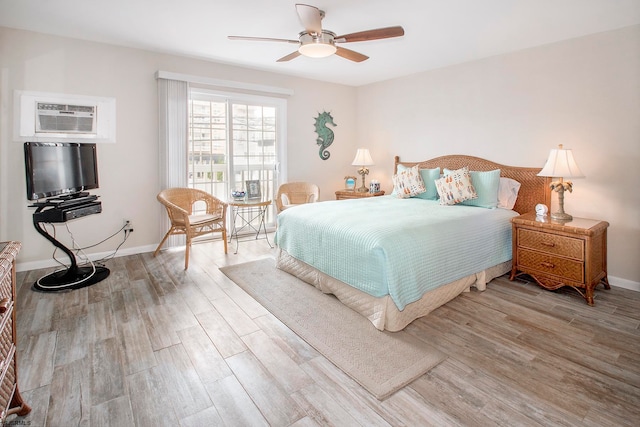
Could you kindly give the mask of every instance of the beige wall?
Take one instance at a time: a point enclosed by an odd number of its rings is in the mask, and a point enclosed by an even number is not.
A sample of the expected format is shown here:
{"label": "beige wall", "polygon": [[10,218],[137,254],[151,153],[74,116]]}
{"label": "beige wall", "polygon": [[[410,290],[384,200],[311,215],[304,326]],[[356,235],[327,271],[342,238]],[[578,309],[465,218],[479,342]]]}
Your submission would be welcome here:
{"label": "beige wall", "polygon": [[[36,233],[31,222],[33,210],[26,199],[22,143],[12,141],[13,90],[41,91],[117,98],[117,143],[98,145],[100,188],[93,193],[101,196],[104,213],[69,222],[69,226],[80,245],[94,244],[118,230],[125,218],[133,220],[135,230],[120,254],[153,249],[161,237],[160,218],[164,214],[155,198],[159,189],[157,140],[158,136],[156,71],[160,70],[239,82],[288,88],[295,92],[288,99],[287,135],[288,141],[288,180],[312,180],[320,185],[322,199],[336,198],[332,192],[344,185],[343,176],[353,170],[350,164],[356,149],[355,124],[355,88],[179,57],[4,28],[0,29],[0,240],[18,240],[24,244],[17,263],[24,269],[51,264],[52,245]],[[331,158],[323,162],[319,157],[313,118],[325,110],[331,112],[337,124],[334,143],[329,148]],[[87,252],[102,253],[114,250],[118,239],[114,239]],[[60,240],[69,245],[66,229],[57,225]]]}
{"label": "beige wall", "polygon": [[[577,216],[605,219],[609,222],[609,271],[613,282],[632,288],[640,285],[640,196],[636,188],[640,180],[640,26],[635,26],[356,88],[319,82],[243,68],[125,48],[0,28],[0,240],[20,240],[25,246],[18,259],[19,265],[30,268],[50,261],[52,248],[33,228],[25,192],[22,145],[12,141],[13,90],[28,90],[112,97],[117,99],[117,144],[99,146],[99,160],[103,213],[69,224],[80,245],[96,242],[121,227],[123,217],[133,219],[136,230],[122,253],[152,249],[162,234],[157,225],[162,213],[154,198],[158,188],[157,147],[157,108],[155,72],[159,70],[293,89],[294,95],[288,98],[288,180],[307,180],[320,183],[323,200],[333,198],[333,192],[344,185],[341,178],[356,171],[350,164],[357,146],[369,147],[376,162],[369,177],[381,179],[384,189],[389,190],[394,154],[406,160],[420,160],[445,154],[462,153],[483,157],[505,164],[542,167],[550,149],[561,143],[572,150],[586,178],[575,180],[575,191],[565,197],[566,211]],[[338,125],[329,161],[321,161],[318,157],[312,118],[324,110],[332,112]],[[92,250],[98,253],[112,250],[116,243],[106,243]]]}
{"label": "beige wall", "polygon": [[613,282],[640,290],[640,159],[640,25],[616,30],[427,72],[359,88],[357,105],[358,137],[360,144],[368,146],[377,163],[371,170],[371,176],[380,178],[384,188],[390,189],[394,154],[408,161],[417,161],[447,154],[470,154],[508,165],[543,167],[550,149],[562,143],[573,150],[575,159],[587,178],[574,180],[574,192],[565,195],[565,210],[575,216],[602,219],[609,222],[608,247],[609,273]]}

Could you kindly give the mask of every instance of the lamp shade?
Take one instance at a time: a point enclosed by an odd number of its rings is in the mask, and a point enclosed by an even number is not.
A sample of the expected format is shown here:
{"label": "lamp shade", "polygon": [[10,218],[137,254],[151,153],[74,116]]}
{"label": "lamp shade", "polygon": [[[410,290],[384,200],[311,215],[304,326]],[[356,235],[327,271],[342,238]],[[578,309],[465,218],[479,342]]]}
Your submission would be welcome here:
{"label": "lamp shade", "polygon": [[569,178],[583,178],[584,174],[580,170],[573,157],[572,150],[563,148],[562,144],[560,144],[558,149],[553,149],[551,150],[547,161],[542,170],[538,174],[538,176],[548,177]]}
{"label": "lamp shade", "polygon": [[365,148],[359,148],[357,151],[356,155],[352,163],[353,166],[367,166],[374,165],[374,163],[370,154],[369,150]]}

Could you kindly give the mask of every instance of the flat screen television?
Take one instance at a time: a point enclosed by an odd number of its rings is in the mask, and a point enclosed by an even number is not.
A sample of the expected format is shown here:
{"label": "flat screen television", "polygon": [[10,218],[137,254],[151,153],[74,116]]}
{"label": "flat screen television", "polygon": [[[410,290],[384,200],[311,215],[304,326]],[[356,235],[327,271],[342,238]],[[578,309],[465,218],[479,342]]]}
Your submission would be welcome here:
{"label": "flat screen television", "polygon": [[76,193],[87,190],[99,188],[96,149],[96,143],[60,143],[26,142],[24,146],[27,195],[27,200],[35,200],[57,196],[66,195],[72,196]]}

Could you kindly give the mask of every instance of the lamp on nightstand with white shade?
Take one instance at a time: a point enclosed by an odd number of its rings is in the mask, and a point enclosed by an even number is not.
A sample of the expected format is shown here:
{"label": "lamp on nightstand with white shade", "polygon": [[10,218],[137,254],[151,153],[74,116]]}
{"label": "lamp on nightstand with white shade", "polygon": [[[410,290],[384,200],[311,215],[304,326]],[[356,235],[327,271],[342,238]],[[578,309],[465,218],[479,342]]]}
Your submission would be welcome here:
{"label": "lamp on nightstand with white shade", "polygon": [[568,149],[564,149],[561,143],[558,148],[551,150],[547,161],[543,168],[538,174],[538,176],[546,177],[559,178],[559,181],[553,181],[550,185],[551,189],[558,193],[558,198],[559,208],[558,212],[552,213],[550,218],[560,221],[571,221],[574,217],[564,212],[564,191],[572,192],[572,181],[564,181],[564,178],[583,178],[584,174],[579,169],[573,157],[572,150]]}
{"label": "lamp on nightstand with white shade", "polygon": [[365,175],[369,173],[369,169],[365,166],[375,165],[368,149],[364,148],[359,148],[354,159],[352,163],[353,166],[360,166],[360,169],[358,169],[358,173],[362,176],[362,186],[356,189],[357,192],[368,192],[369,190],[365,185]]}

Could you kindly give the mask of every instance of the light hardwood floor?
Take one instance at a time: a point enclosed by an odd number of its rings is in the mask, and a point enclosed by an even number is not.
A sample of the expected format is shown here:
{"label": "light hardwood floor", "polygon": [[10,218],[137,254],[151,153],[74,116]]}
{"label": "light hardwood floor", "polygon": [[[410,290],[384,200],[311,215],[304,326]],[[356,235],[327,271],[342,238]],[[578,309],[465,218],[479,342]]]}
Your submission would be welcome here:
{"label": "light hardwood floor", "polygon": [[609,292],[598,286],[595,307],[589,307],[573,289],[552,293],[524,281],[510,282],[505,276],[492,281],[485,292],[472,291],[459,297],[409,326],[407,330],[445,352],[449,358],[422,377],[382,402],[377,400],[305,343],[221,273],[218,267],[276,255],[263,241],[241,243],[239,253],[224,255],[221,241],[194,245],[188,272],[183,270],[183,251],[164,251],[156,258],[146,254],[116,258],[107,262],[112,274],[100,284],[60,294],[33,292],[30,285],[46,271],[19,272],[17,309],[19,381],[24,398],[34,409],[27,417],[8,419],[13,425],[46,426],[289,426],[335,425],[340,426],[433,426],[546,425],[599,426],[637,425],[640,418],[640,293],[613,287]]}

